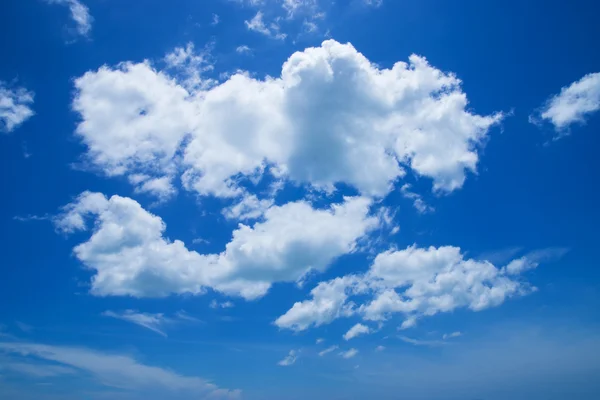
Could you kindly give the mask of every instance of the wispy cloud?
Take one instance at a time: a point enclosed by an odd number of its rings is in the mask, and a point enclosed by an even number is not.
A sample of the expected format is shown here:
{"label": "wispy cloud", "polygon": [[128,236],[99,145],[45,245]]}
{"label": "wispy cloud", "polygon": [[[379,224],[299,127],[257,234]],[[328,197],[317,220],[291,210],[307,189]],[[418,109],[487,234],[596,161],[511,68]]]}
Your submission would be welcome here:
{"label": "wispy cloud", "polygon": [[285,358],[278,362],[278,365],[283,366],[288,366],[292,365],[296,362],[297,358],[297,353],[299,353],[295,350],[290,350],[288,354]]}
{"label": "wispy cloud", "polygon": [[92,28],[93,18],[90,14],[87,6],[77,0],[45,0],[50,4],[57,4],[66,6],[70,9],[71,17],[76,24],[76,30],[79,35],[84,36],[88,36]]}
{"label": "wispy cloud", "polygon": [[411,186],[410,184],[405,184],[400,188],[401,193],[405,198],[413,200],[413,205],[416,210],[421,214],[430,213],[435,211],[435,209],[427,204],[426,204],[421,195],[410,190]]}
{"label": "wispy cloud", "polygon": [[283,40],[288,36],[284,33],[281,33],[279,25],[277,20],[274,21],[267,25],[263,20],[264,14],[259,10],[254,17],[250,20],[245,21],[246,26],[249,30],[257,32],[269,37],[275,38],[276,39]]}
{"label": "wispy cloud", "polygon": [[446,344],[446,342],[438,340],[423,340],[415,339],[404,336],[399,336],[398,338],[404,342],[417,346],[428,346],[432,347],[437,346],[441,346]]}
{"label": "wispy cloud", "polygon": [[145,365],[126,355],[114,355],[83,348],[45,345],[41,344],[17,342],[0,342],[0,352],[6,354],[11,358],[12,368],[19,370],[23,373],[49,377],[60,374],[73,373],[77,370],[93,376],[96,380],[106,386],[127,390],[134,390],[157,395],[158,391],[170,399],[169,393],[176,392],[190,396],[188,398],[202,398],[235,399],[239,397],[240,392],[221,389],[215,385],[199,377],[182,376],[169,370],[158,367]]}
{"label": "wispy cloud", "polygon": [[224,309],[229,308],[233,308],[235,305],[231,301],[219,302],[213,299],[210,303],[209,306],[211,308],[215,309],[222,308]]}
{"label": "wispy cloud", "polygon": [[322,357],[323,356],[334,351],[338,349],[338,347],[337,345],[333,345],[322,351],[317,354]]}
{"label": "wispy cloud", "polygon": [[119,319],[141,326],[167,338],[165,331],[165,327],[181,321],[194,322],[202,322],[182,311],[177,312],[173,317],[167,317],[162,313],[144,313],[133,310],[126,310],[122,312],[116,312],[108,310],[102,313],[103,316]]}
{"label": "wispy cloud", "polygon": [[340,356],[346,359],[349,359],[354,357],[358,354],[358,350],[354,348],[351,348],[351,349],[339,353]]}

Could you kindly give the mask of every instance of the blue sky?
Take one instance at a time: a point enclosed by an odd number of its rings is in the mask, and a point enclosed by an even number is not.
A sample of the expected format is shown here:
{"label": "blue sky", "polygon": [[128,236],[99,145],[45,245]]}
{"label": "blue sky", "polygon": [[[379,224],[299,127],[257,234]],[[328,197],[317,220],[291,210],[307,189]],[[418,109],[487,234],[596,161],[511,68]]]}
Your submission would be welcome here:
{"label": "blue sky", "polygon": [[600,360],[600,274],[596,255],[599,212],[600,57],[595,50],[598,5],[591,1],[563,1],[221,0],[193,1],[27,0],[3,2],[0,8],[0,126],[2,274],[0,281],[0,397],[11,399],[305,399],[595,399],[600,395]]}

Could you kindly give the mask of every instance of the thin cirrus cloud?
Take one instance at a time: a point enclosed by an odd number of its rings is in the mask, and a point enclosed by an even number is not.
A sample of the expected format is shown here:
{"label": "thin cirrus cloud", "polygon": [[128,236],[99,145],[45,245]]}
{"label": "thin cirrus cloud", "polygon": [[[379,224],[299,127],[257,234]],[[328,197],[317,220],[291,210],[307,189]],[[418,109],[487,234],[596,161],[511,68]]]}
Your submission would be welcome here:
{"label": "thin cirrus cloud", "polygon": [[31,107],[34,102],[34,93],[22,87],[13,87],[4,81],[0,81],[0,132],[10,133],[12,132],[35,114]]}
{"label": "thin cirrus cloud", "polygon": [[294,350],[290,350],[287,356],[285,357],[280,361],[278,363],[279,366],[290,366],[294,364],[296,362],[298,354],[298,351]]}
{"label": "thin cirrus cloud", "polygon": [[586,75],[579,80],[567,86],[563,87],[559,93],[549,98],[543,106],[534,114],[530,115],[530,122],[537,124],[545,121],[551,123],[558,134],[557,139],[569,133],[569,127],[575,123],[584,124],[591,115],[600,109],[600,73],[591,73]]}
{"label": "thin cirrus cloud", "polygon": [[117,312],[108,310],[102,313],[103,316],[123,320],[148,329],[162,336],[167,337],[165,330],[167,327],[183,322],[200,322],[199,320],[182,311],[178,312],[171,317],[167,317],[162,313],[144,313],[133,310],[126,310],[122,312]]}
{"label": "thin cirrus cloud", "polygon": [[220,388],[206,380],[198,377],[184,376],[165,369],[140,363],[128,355],[108,354],[81,347],[57,346],[33,343],[15,342],[0,342],[0,352],[10,358],[12,365],[25,374],[49,377],[54,376],[68,374],[71,381],[75,380],[77,375],[83,380],[86,374],[90,375],[103,385],[121,390],[142,393],[163,394],[167,399],[176,393],[194,398],[238,399],[242,393],[238,390],[231,390]]}

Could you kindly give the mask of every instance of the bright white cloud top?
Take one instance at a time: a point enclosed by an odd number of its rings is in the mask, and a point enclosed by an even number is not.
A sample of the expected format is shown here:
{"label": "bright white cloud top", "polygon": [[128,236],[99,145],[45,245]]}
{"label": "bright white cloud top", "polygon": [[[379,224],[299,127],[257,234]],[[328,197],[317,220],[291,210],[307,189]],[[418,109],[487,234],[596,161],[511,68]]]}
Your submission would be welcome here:
{"label": "bright white cloud top", "polygon": [[64,208],[64,213],[55,219],[56,226],[66,232],[86,229],[86,217],[95,220],[92,238],[73,249],[77,258],[96,273],[92,281],[92,293],[99,295],[129,295],[139,297],[159,297],[181,293],[202,294],[208,287],[226,294],[252,299],[265,295],[273,282],[296,282],[311,271],[323,272],[336,257],[355,251],[358,240],[379,225],[377,218],[368,216],[370,201],[360,197],[350,198],[327,209],[315,209],[303,200],[272,207],[266,211],[263,222],[258,222],[251,226],[241,224],[221,254],[202,254],[188,250],[183,242],[176,240],[172,242],[162,235],[166,227],[161,218],[146,211],[135,200],[118,196],[107,198],[100,194],[85,192],[73,203]]}
{"label": "bright white cloud top", "polygon": [[[324,272],[338,257],[358,251],[373,231],[389,228],[389,215],[376,203],[398,185],[408,171],[431,180],[434,192],[445,193],[461,188],[469,172],[477,172],[478,151],[493,125],[500,123],[503,113],[483,116],[472,113],[456,75],[433,68],[424,58],[414,55],[388,69],[377,67],[350,45],[328,40],[317,47],[294,53],[283,65],[280,77],[260,79],[239,72],[220,83],[203,77],[209,67],[204,54],[196,54],[192,45],[167,54],[168,70],[159,72],[149,61],[137,64],[125,62],[114,68],[105,66],[76,79],[73,109],[82,117],[75,132],[87,148],[86,159],[109,176],[125,176],[137,193],[149,193],[165,201],[177,193],[176,185],[201,196],[214,196],[231,201],[221,212],[228,219],[242,221],[220,253],[201,254],[188,248],[184,242],[165,237],[166,224],[131,198],[84,192],[53,219],[58,230],[68,233],[92,229],[91,237],[74,248],[75,257],[93,272],[91,294],[102,296],[162,297],[174,294],[203,294],[208,289],[250,300],[264,296],[275,282],[302,282],[307,276]],[[412,246],[404,250],[388,250],[377,255],[367,273],[348,275],[320,283],[311,291],[311,299],[297,303],[274,323],[279,327],[299,331],[326,324],[338,318],[358,315],[366,321],[383,321],[396,312],[405,315],[404,329],[415,325],[419,318],[464,307],[479,310],[501,304],[508,298],[533,290],[518,275],[527,269],[514,263],[500,269],[488,262],[464,259],[458,247],[420,248]],[[288,182],[331,195],[344,183],[359,193],[320,208],[305,199],[275,204],[275,190],[261,198],[253,187],[263,179],[270,179],[275,188]],[[421,198],[401,182],[401,194],[414,200],[419,212],[431,211]],[[372,331],[365,325],[357,324],[344,335],[346,340]],[[358,295],[365,299],[361,305],[348,299]]]}
{"label": "bright white cloud top", "polygon": [[14,88],[10,87],[6,82],[0,80],[0,131],[10,133],[35,114],[31,107],[34,101],[34,93],[29,91],[22,87]]}
{"label": "bright white cloud top", "polygon": [[561,89],[560,93],[551,97],[541,109],[538,115],[534,115],[529,118],[531,122],[536,123],[543,120],[551,123],[558,132],[563,132],[575,123],[583,124],[590,115],[600,109],[600,73],[589,73],[579,80]]}
{"label": "bright white cloud top", "polygon": [[446,192],[462,187],[468,171],[475,172],[479,158],[478,148],[488,135],[490,127],[502,121],[502,113],[482,117],[469,111],[467,98],[460,88],[460,80],[429,65],[424,58],[413,55],[408,63],[399,62],[391,69],[379,69],[350,45],[328,40],[318,47],[295,53],[283,64],[280,77],[261,80],[237,73],[226,81],[206,89],[189,90],[174,77],[153,68],[149,62],[136,64],[125,63],[115,68],[105,67],[87,73],[75,81],[76,93],[73,108],[82,116],[76,132],[86,146],[88,160],[110,176],[140,176],[170,180],[179,175],[185,189],[204,195],[235,197],[244,195],[239,179],[269,175],[331,191],[339,182],[351,185],[367,196],[385,196],[396,180],[404,176],[408,167],[418,175],[432,178],[434,190]]}

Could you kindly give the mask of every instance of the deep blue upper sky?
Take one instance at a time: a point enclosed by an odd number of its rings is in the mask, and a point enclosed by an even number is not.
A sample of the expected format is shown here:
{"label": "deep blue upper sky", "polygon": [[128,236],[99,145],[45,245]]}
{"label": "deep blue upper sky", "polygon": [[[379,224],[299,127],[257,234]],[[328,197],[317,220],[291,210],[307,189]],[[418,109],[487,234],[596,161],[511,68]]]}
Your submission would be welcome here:
{"label": "deep blue upper sky", "polygon": [[599,5],[592,1],[543,1],[247,0],[156,0],[121,2],[110,0],[8,0],[0,4],[0,244],[0,397],[10,399],[146,398],[343,399],[595,399],[600,397],[600,318],[600,274],[596,255],[600,209],[600,158],[600,104]]}

